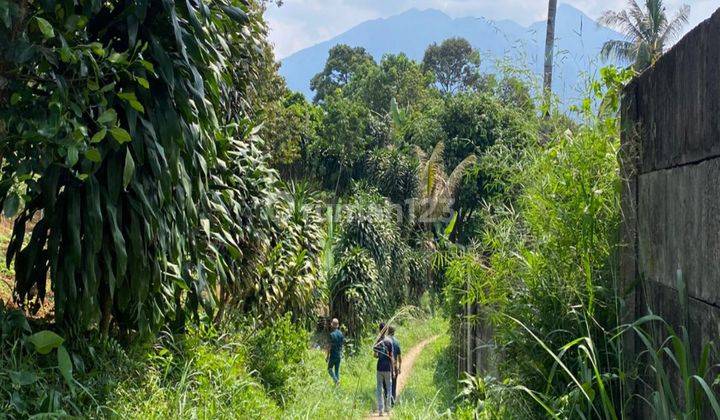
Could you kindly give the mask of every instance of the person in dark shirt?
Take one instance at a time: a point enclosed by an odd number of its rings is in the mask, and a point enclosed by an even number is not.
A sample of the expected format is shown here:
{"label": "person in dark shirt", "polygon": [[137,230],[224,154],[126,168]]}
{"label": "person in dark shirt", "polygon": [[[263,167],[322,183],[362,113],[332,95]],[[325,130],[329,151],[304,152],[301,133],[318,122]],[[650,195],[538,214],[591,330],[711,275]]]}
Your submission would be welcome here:
{"label": "person in dark shirt", "polygon": [[[378,359],[377,363],[376,386],[377,407],[379,415],[383,415],[383,408],[385,413],[389,413],[392,397],[392,375],[394,363],[393,348],[392,340],[385,336],[386,329],[384,324],[380,324],[379,333],[379,337],[373,348],[374,352],[374,356]],[[385,387],[385,392],[382,391]]]}
{"label": "person in dark shirt", "polygon": [[344,337],[339,328],[339,320],[335,318],[331,321],[331,328],[332,330],[329,336],[329,344],[327,348],[327,355],[326,359],[328,363],[328,371],[336,386],[340,385],[339,384],[340,375],[339,377],[340,364],[342,357],[342,351],[344,343]]}
{"label": "person in dark shirt", "polygon": [[394,359],[395,360],[392,378],[392,405],[394,406],[397,399],[397,378],[401,372],[402,362],[401,349],[399,341],[395,337],[395,326],[389,326],[388,330],[388,334],[392,342]]}

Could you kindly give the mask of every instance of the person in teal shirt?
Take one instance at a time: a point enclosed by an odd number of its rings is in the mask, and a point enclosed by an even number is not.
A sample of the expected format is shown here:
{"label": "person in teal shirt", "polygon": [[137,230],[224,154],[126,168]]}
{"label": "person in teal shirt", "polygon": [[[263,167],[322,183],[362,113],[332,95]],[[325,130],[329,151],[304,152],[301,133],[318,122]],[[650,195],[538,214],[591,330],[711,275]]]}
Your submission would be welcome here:
{"label": "person in teal shirt", "polygon": [[339,377],[340,364],[342,357],[342,351],[344,343],[344,337],[339,328],[339,320],[335,318],[331,321],[331,332],[329,338],[329,345],[327,349],[327,353],[328,371],[336,386],[339,384],[340,375]]}

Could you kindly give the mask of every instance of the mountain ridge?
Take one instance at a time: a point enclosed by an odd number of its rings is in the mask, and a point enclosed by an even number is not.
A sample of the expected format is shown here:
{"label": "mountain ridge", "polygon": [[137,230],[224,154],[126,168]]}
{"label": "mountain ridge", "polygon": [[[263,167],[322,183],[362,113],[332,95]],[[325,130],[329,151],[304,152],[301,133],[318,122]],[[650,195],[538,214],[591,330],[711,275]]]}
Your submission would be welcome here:
{"label": "mountain ridge", "polygon": [[[309,87],[309,80],[323,68],[329,49],[338,44],[363,47],[378,61],[387,53],[403,53],[415,60],[421,60],[427,46],[451,37],[458,36],[465,38],[482,54],[484,71],[495,72],[495,61],[507,58],[538,75],[542,74],[546,21],[540,21],[524,26],[510,19],[494,20],[469,16],[453,18],[439,10],[411,8],[399,14],[365,21],[330,39],[295,52],[281,61],[280,74],[285,78],[290,89],[304,93],[310,99],[313,95]],[[581,11],[567,4],[560,4],[558,8],[556,32],[556,62],[554,90],[564,103],[582,96],[582,73],[595,73],[600,63],[597,58],[603,43],[611,39],[622,39],[621,34],[599,25]]]}

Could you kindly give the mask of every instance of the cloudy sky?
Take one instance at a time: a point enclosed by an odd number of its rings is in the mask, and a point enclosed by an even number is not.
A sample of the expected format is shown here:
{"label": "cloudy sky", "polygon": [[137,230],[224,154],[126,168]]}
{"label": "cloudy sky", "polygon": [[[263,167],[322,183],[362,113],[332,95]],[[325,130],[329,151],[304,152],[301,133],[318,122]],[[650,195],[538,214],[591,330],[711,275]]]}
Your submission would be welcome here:
{"label": "cloudy sky", "polygon": [[[266,16],[271,29],[270,37],[275,46],[276,55],[281,58],[306,47],[331,38],[366,20],[390,16],[412,8],[426,9],[433,8],[441,10],[453,17],[474,16],[496,20],[509,19],[525,25],[544,19],[547,12],[547,2],[543,0],[284,0],[283,6],[270,5]],[[720,0],[664,0],[668,7],[672,12],[683,3],[691,6],[690,24],[688,30],[710,16],[714,10],[720,8]],[[606,9],[620,10],[628,0],[559,0],[581,10],[591,17],[596,18]]]}

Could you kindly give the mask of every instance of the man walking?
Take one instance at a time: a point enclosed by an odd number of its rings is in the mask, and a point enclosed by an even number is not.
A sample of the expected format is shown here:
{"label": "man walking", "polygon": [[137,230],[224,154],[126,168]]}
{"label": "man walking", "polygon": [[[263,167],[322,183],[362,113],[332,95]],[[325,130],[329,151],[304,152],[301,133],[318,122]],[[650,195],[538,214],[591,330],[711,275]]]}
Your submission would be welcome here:
{"label": "man walking", "polygon": [[335,386],[339,386],[339,372],[342,355],[342,351],[344,343],[344,337],[339,328],[339,320],[335,318],[331,322],[331,332],[329,336],[329,344],[327,348],[327,355],[326,359],[328,363],[328,371],[334,382]]}
{"label": "man walking", "polygon": [[[374,356],[378,358],[377,364],[376,385],[376,389],[377,407],[379,415],[382,416],[384,407],[384,413],[389,413],[392,397],[392,383],[393,385],[392,373],[394,364],[393,349],[392,341],[385,335],[386,330],[385,325],[381,322],[379,330],[379,338],[374,347]],[[385,384],[385,392],[382,391]]]}
{"label": "man walking", "polygon": [[397,399],[397,379],[401,372],[402,362],[401,349],[399,341],[395,338],[395,327],[391,325],[388,329],[388,333],[390,337],[393,346],[394,366],[392,378],[392,405],[394,406]]}

